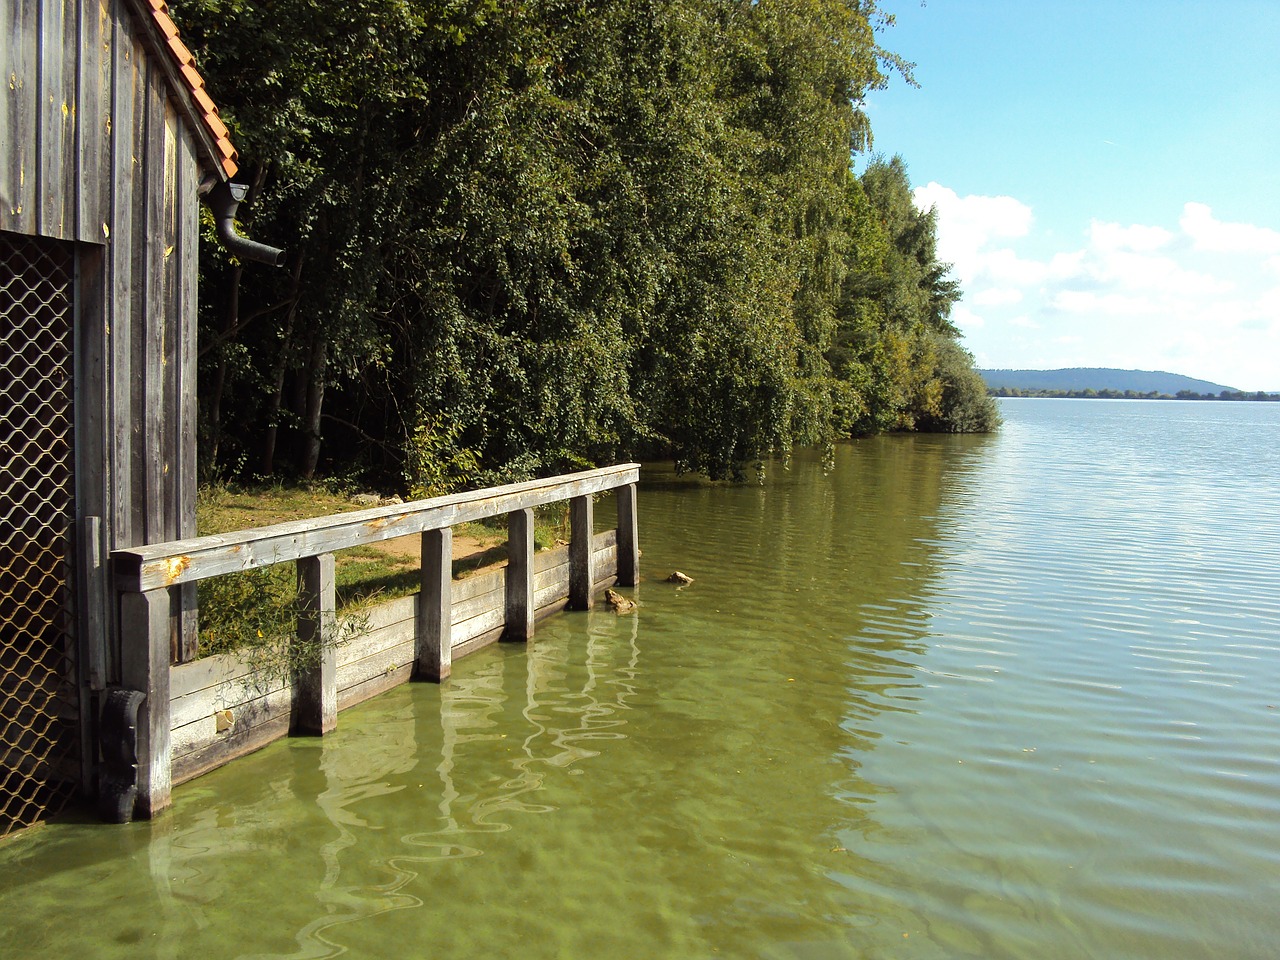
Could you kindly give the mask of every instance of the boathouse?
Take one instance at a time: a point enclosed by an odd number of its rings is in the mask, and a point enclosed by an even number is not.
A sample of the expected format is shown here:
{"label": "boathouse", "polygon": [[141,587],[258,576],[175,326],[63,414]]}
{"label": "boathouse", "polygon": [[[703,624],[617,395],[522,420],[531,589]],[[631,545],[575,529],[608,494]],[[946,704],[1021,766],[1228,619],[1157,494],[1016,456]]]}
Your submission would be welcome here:
{"label": "boathouse", "polygon": [[[77,792],[94,793],[103,691],[129,682],[106,560],[112,550],[194,534],[196,298],[199,203],[222,201],[216,216],[230,227],[235,198],[228,181],[237,171],[237,154],[162,0],[0,0],[0,366],[0,524],[0,836],[49,816]],[[174,589],[169,637],[176,648],[183,629],[194,630],[194,586]]]}

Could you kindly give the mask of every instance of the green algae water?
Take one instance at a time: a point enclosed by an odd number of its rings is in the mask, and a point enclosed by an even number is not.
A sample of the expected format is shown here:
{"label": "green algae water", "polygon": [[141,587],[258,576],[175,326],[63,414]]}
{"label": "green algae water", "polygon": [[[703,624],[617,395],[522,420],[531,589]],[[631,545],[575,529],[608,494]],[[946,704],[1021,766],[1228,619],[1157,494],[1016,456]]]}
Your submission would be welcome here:
{"label": "green algae water", "polygon": [[[570,613],[541,622],[531,647],[496,646],[459,662],[445,686],[410,684],[343,714],[331,738],[287,740],[175,790],[175,809],[154,824],[53,823],[0,844],[0,926],[3,957],[403,958],[1083,958],[1262,958],[1280,955],[1280,404],[1006,401],[1006,427],[994,437],[881,437],[770,465],[764,484],[727,488],[647,468],[640,501],[643,576],[637,614]],[[660,581],[675,568],[696,578],[682,589]]]}

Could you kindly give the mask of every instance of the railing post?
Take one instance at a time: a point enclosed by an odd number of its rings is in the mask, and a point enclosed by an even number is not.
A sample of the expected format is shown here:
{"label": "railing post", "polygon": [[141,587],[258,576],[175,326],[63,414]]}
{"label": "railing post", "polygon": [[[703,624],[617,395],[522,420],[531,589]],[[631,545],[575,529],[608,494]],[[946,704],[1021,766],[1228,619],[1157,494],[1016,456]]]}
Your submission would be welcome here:
{"label": "railing post", "polygon": [[593,502],[590,494],[572,498],[570,502],[569,589],[568,606],[578,610],[587,610],[592,608],[594,601],[594,557]]}
{"label": "railing post", "polygon": [[172,764],[170,689],[170,603],[168,589],[161,588],[142,593],[128,592],[120,594],[122,650],[122,680],[125,687],[145,693],[146,698],[138,713],[135,754],[137,761],[137,795],[134,812],[137,817],[150,819],[169,806],[171,801]]}
{"label": "railing post", "polygon": [[452,579],[452,528],[446,528],[424,531],[421,536],[421,580],[416,637],[416,672],[419,679],[441,682],[451,675],[452,615],[451,605]]}
{"label": "railing post", "polygon": [[629,587],[639,585],[639,559],[637,501],[637,485],[627,484],[615,489],[617,505],[617,535],[616,539],[617,559],[617,584]]}
{"label": "railing post", "polygon": [[525,508],[508,513],[508,565],[506,569],[505,608],[505,625],[503,640],[528,642],[534,635],[535,607],[533,569],[534,543],[534,517],[532,509]]}
{"label": "railing post", "polygon": [[336,727],[337,702],[336,683],[336,656],[334,641],[336,597],[334,556],[330,553],[296,560],[297,571],[299,610],[297,632],[299,644],[306,653],[306,664],[295,668],[291,715],[291,733],[298,735],[324,735]]}

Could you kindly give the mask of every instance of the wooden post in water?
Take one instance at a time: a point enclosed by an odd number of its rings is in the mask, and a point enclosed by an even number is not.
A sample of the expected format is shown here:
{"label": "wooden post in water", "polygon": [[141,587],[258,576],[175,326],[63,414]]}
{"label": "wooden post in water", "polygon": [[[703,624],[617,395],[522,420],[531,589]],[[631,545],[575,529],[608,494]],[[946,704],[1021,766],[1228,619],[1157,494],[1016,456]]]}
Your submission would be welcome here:
{"label": "wooden post in water", "polygon": [[138,714],[135,753],[137,760],[137,795],[134,812],[137,817],[150,819],[169,806],[171,801],[172,762],[170,694],[170,605],[168,589],[161,588],[139,593],[121,594],[122,680],[125,687],[143,692],[146,698]]}
{"label": "wooden post in water", "polygon": [[441,682],[451,675],[452,617],[452,528],[446,528],[424,531],[421,536],[421,584],[417,617],[416,644],[416,674],[419,679]]}
{"label": "wooden post in water", "polygon": [[535,609],[533,569],[534,543],[534,518],[532,509],[526,508],[508,513],[508,565],[506,569],[504,640],[527,642],[533,638]]}
{"label": "wooden post in water", "polygon": [[570,499],[569,592],[568,604],[572,609],[590,610],[594,602],[594,566],[593,501],[589,494]]}
{"label": "wooden post in water", "polygon": [[297,625],[297,639],[307,652],[309,662],[306,666],[295,671],[291,715],[291,732],[295,735],[323,735],[335,729],[337,709],[335,633],[336,620],[335,559],[332,553],[297,560],[298,597],[300,606]]}
{"label": "wooden post in water", "polygon": [[629,587],[639,585],[639,559],[637,501],[637,485],[627,484],[615,489],[615,495],[617,502],[617,535],[616,539],[617,561],[617,585]]}

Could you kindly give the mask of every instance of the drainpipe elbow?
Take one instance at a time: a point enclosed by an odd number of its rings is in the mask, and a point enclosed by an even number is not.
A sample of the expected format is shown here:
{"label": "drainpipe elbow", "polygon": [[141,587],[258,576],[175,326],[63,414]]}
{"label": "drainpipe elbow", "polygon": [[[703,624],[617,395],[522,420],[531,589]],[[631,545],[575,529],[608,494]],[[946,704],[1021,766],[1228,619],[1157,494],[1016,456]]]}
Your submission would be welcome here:
{"label": "drainpipe elbow", "polygon": [[217,235],[227,250],[240,259],[263,263],[278,267],[285,263],[285,252],[281,249],[250,240],[237,232],[234,224],[236,212],[248,189],[246,185],[223,181],[209,190],[204,199],[214,215]]}

